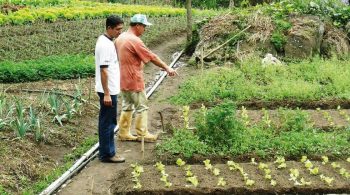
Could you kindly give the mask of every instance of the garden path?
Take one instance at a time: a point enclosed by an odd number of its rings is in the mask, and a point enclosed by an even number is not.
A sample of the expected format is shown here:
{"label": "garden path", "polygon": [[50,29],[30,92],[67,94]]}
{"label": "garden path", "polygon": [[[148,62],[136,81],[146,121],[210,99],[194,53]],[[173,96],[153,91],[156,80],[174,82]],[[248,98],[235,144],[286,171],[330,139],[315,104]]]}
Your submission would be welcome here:
{"label": "garden path", "polygon": [[[106,164],[100,163],[96,158],[92,161],[62,189],[57,193],[61,195],[67,195],[106,194],[110,194],[110,187],[118,172],[126,169],[133,163],[142,161],[152,163],[156,160],[155,158],[154,148],[156,144],[152,143],[145,144],[145,155],[143,159],[140,151],[141,145],[139,142],[121,142],[117,141],[117,145],[118,153],[126,158],[126,163],[120,164]],[[149,120],[151,128],[161,130],[161,125],[159,112],[164,110],[167,112],[162,113],[167,124],[169,119],[179,120],[176,116],[177,109],[162,100],[171,95],[178,86],[181,81],[190,73],[188,72],[183,73],[179,70],[180,77],[174,78],[166,79],[160,89],[163,92],[157,93],[150,97],[149,105],[150,107]],[[171,57],[174,52],[181,50],[181,46],[184,45],[185,39],[184,34],[176,37],[172,37],[157,46],[151,48],[153,52],[160,56],[165,62],[169,63],[172,61]],[[145,79],[147,82],[153,79],[155,75],[155,73],[159,71],[159,68],[153,65],[146,65],[145,72]]]}

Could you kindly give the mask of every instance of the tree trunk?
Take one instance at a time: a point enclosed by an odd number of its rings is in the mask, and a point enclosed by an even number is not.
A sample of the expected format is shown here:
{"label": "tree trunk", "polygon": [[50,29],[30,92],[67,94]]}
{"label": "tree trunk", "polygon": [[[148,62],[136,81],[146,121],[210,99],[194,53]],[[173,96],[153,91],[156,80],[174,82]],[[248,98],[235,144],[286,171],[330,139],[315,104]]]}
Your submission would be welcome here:
{"label": "tree trunk", "polygon": [[191,0],[186,0],[186,4],[187,16],[187,43],[191,43],[190,42],[192,38],[192,19],[191,4]]}

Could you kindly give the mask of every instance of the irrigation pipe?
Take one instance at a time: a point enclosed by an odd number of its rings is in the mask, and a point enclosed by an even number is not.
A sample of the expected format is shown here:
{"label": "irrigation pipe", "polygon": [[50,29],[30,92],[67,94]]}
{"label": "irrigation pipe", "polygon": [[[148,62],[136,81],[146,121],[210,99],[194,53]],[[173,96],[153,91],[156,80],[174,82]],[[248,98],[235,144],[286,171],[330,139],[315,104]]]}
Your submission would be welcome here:
{"label": "irrigation pipe", "polygon": [[[70,178],[77,172],[80,170],[93,159],[97,156],[98,152],[99,143],[96,143],[93,147],[84,154],[83,154],[81,158],[76,161],[72,167],[68,170],[59,178],[48,186],[47,188],[40,193],[40,195],[49,195],[53,193]],[[146,98],[150,97],[155,90],[166,76],[167,74],[166,72],[162,72],[161,76],[153,86],[146,94]],[[184,50],[182,50],[179,55],[175,58],[169,66],[173,67],[175,64],[183,54]],[[118,124],[114,130],[114,134],[115,133],[119,130],[119,126]]]}

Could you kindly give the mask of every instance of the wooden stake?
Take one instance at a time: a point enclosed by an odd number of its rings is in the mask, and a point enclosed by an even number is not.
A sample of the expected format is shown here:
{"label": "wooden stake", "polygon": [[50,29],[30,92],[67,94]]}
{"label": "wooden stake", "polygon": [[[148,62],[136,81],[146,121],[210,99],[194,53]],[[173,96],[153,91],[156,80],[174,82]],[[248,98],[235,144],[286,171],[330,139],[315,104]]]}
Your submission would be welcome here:
{"label": "wooden stake", "polygon": [[204,69],[204,56],[203,58],[204,52],[204,44],[203,47],[201,49],[201,69],[202,73]]}
{"label": "wooden stake", "polygon": [[163,117],[162,112],[159,111],[158,114],[159,112],[161,120],[162,128],[163,133],[165,133],[165,129]]}
{"label": "wooden stake", "polygon": [[141,147],[142,157],[144,160],[144,135],[142,135],[141,138]]}

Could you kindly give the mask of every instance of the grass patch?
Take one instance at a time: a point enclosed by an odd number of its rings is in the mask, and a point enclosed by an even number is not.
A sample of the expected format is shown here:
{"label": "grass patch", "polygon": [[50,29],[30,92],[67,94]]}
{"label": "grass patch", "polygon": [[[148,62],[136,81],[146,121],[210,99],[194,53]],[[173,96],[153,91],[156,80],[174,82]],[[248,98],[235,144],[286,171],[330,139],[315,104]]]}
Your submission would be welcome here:
{"label": "grass patch", "polygon": [[316,59],[293,63],[283,66],[270,66],[265,68],[261,66],[260,59],[251,59],[244,62],[238,67],[228,68],[224,67],[207,70],[202,74],[193,77],[180,86],[179,93],[171,98],[172,103],[183,105],[188,105],[197,102],[215,102],[227,99],[238,101],[253,100],[317,100],[325,98],[350,98],[350,62],[335,59],[325,60],[314,58]]}

